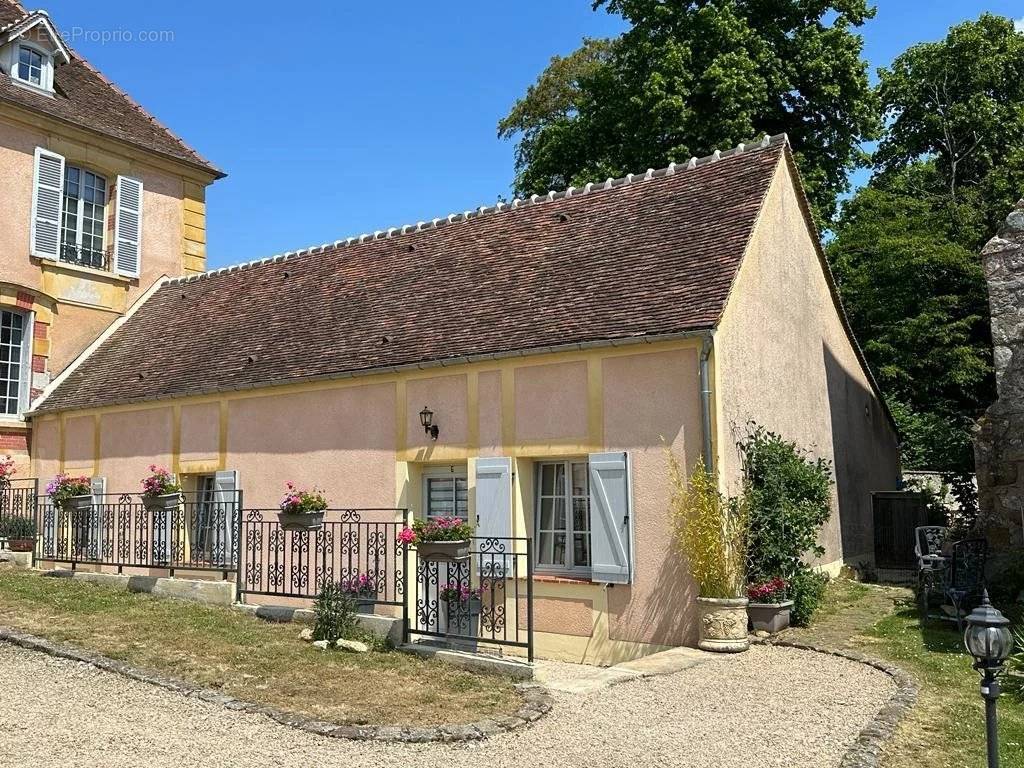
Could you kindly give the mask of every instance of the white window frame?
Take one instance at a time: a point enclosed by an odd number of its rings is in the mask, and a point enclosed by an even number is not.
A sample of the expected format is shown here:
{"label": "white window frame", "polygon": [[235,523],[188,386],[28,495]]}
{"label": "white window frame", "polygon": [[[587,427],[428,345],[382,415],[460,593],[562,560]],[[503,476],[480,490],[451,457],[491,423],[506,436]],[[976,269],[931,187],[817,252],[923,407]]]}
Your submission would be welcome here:
{"label": "white window frame", "polygon": [[31,365],[32,359],[32,347],[34,328],[34,314],[30,311],[22,311],[6,306],[0,308],[0,312],[21,316],[23,320],[19,387],[17,413],[0,412],[0,420],[7,419],[21,419],[24,412],[28,409],[31,399],[31,389],[33,373]]}
{"label": "white window frame", "polygon": [[[54,68],[52,51],[48,50],[44,47],[24,39],[17,39],[11,43],[8,64],[8,68],[13,82],[21,86],[52,95],[53,91],[53,76]],[[36,83],[20,78],[20,52],[23,47],[38,54],[41,58],[41,66],[40,83]]]}
{"label": "white window frame", "polygon": [[[79,194],[76,200],[74,240],[74,244],[68,243],[80,252],[82,245],[85,201],[82,192],[85,174],[90,174],[95,178],[103,181],[103,188],[104,200],[99,221],[100,225],[100,250],[102,267],[90,267],[107,271],[111,265],[107,263],[107,225],[111,186],[107,177],[100,173],[80,165],[73,165],[65,161],[61,192],[62,206],[59,236],[60,243],[59,261],[71,261],[64,258],[64,250],[65,246],[64,237],[65,230],[64,221],[68,211],[67,188],[69,175],[71,170],[77,171],[79,175]],[[80,260],[70,262],[81,266]]]}
{"label": "white window frame", "polygon": [[465,484],[466,501],[465,506],[465,516],[458,515],[469,522],[469,505],[470,489],[468,479],[468,472],[466,467],[452,465],[444,469],[433,469],[424,471],[422,481],[422,506],[424,519],[432,519],[447,515],[432,514],[430,508],[430,484],[432,480],[452,480],[452,509],[458,512],[458,480],[462,480]]}
{"label": "white window frame", "polygon": [[[552,460],[540,460],[535,463],[534,526],[535,555],[534,559],[537,571],[546,573],[568,575],[577,577],[590,575],[593,555],[589,539],[592,526],[590,495],[589,460],[586,456]],[[553,531],[565,531],[565,564],[543,563],[541,518],[542,498],[556,498],[543,493],[542,481],[544,466],[564,466],[565,478],[565,490],[560,495],[565,504],[566,524],[565,529],[549,529]],[[583,498],[587,506],[587,517],[588,555],[592,560],[585,564],[575,564],[575,533],[573,507],[573,500]],[[583,465],[587,484],[583,496],[579,496],[573,492],[572,481],[572,465]]]}

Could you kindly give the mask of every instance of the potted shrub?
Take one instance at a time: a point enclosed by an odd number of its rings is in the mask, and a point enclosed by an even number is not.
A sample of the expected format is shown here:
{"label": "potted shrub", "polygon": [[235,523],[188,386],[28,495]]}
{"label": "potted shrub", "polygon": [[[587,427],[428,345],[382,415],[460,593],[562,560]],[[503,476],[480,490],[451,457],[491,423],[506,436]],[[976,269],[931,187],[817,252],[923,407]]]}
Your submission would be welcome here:
{"label": "potted shrub", "polygon": [[84,476],[72,477],[64,473],[60,473],[47,485],[46,491],[52,502],[54,507],[68,513],[90,510],[92,504],[91,487],[90,479]]}
{"label": "potted shrub", "polygon": [[37,533],[36,523],[31,517],[13,516],[0,520],[0,536],[7,539],[8,548],[14,552],[31,552],[35,549]]}
{"label": "potted shrub", "polygon": [[464,520],[457,517],[441,517],[436,519],[414,521],[411,528],[404,528],[399,536],[401,542],[415,546],[421,558],[428,561],[439,561],[452,562],[468,559],[472,527]]}
{"label": "potted shrub", "polygon": [[340,590],[352,600],[358,613],[373,613],[378,592],[375,578],[367,573],[361,573],[341,581]]}
{"label": "potted shrub", "polygon": [[10,488],[11,480],[12,476],[16,473],[14,460],[9,454],[0,460],[0,494]]}
{"label": "potted shrub", "polygon": [[472,589],[466,584],[455,580],[451,580],[439,590],[439,630],[445,633],[450,645],[470,651],[476,651],[481,606],[481,589]]}
{"label": "potted shrub", "polygon": [[749,602],[747,610],[752,630],[776,634],[789,627],[793,601],[787,599],[788,582],[777,576],[770,580],[749,585],[747,591]]}
{"label": "potted shrub", "polygon": [[698,611],[699,647],[707,651],[728,652],[746,651],[750,646],[747,630],[747,599],[745,595],[745,572],[747,509],[744,496],[726,498],[719,492],[717,475],[707,472],[701,461],[694,469],[688,482],[684,481],[681,470],[674,456],[668,454],[673,487],[672,510],[677,523],[677,540],[680,549],[687,559],[691,573],[698,587]]}
{"label": "potted shrub", "polygon": [[181,487],[170,472],[166,469],[150,464],[149,469],[151,474],[142,480],[142,499],[145,509],[149,512],[164,512],[177,509],[181,502]]}
{"label": "potted shrub", "polygon": [[303,531],[314,530],[322,527],[327,503],[322,491],[314,487],[312,490],[300,489],[292,482],[288,482],[286,494],[280,504],[280,511],[278,515],[281,528],[287,531]]}

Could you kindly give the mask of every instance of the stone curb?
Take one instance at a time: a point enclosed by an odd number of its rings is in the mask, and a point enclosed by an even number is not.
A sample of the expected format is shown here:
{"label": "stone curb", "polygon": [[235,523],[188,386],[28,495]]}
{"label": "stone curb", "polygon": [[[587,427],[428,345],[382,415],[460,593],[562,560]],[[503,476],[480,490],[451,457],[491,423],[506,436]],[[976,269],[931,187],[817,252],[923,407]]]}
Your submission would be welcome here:
{"label": "stone curb", "polygon": [[898,724],[909,712],[917,702],[919,687],[916,681],[902,669],[890,663],[854,652],[824,648],[808,644],[780,639],[751,637],[752,643],[805,650],[834,656],[870,666],[890,676],[897,686],[897,691],[879,711],[875,717],[860,733],[854,744],[847,750],[840,763],[839,768],[878,768],[880,764],[881,750],[886,740],[892,736]]}
{"label": "stone curb", "polygon": [[450,742],[476,741],[529,725],[552,710],[553,699],[544,687],[534,684],[519,684],[514,687],[524,700],[519,709],[512,715],[494,717],[463,725],[449,725],[414,727],[400,726],[340,725],[268,706],[240,700],[223,693],[188,682],[150,672],[92,652],[60,644],[6,627],[0,627],[0,641],[55,657],[88,664],[97,668],[213,704],[218,704],[229,710],[263,715],[281,724],[323,737],[399,743]]}

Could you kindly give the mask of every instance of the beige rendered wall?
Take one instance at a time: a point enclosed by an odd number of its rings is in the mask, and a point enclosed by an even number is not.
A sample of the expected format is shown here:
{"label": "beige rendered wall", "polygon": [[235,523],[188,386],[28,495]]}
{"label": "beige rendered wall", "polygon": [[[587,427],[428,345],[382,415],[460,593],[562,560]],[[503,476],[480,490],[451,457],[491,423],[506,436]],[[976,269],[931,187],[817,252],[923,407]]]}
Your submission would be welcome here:
{"label": "beige rendered wall", "polygon": [[[606,450],[628,450],[632,464],[635,584],[608,587],[587,581],[543,579],[536,583],[537,648],[542,656],[607,663],[694,640],[693,588],[684,566],[672,550],[666,446],[688,467],[701,451],[696,341],[547,355],[415,373],[263,389],[156,404],[42,416],[35,419],[34,471],[45,481],[60,468],[106,476],[108,492],[136,492],[150,462],[166,465],[186,478],[223,469],[238,470],[246,508],[275,508],[287,480],[322,487],[333,507],[407,507],[420,510],[423,472],[454,467],[468,473],[472,516],[474,471],[478,456],[508,456],[514,460],[513,535],[532,535],[535,461],[555,457],[580,457]],[[425,435],[417,414],[426,405],[432,410],[441,433],[436,444]]]}
{"label": "beige rendered wall", "polygon": [[855,354],[831,295],[811,230],[807,226],[789,165],[784,159],[772,184],[715,339],[714,363],[717,410],[717,450],[723,482],[735,492],[743,475],[736,442],[744,436],[750,419],[834,463],[833,515],[822,531],[821,542],[827,551],[820,561],[822,566],[873,559],[871,492],[897,489],[900,474],[897,437]]}
{"label": "beige rendered wall", "polygon": [[[4,204],[0,209],[0,281],[54,301],[50,356],[48,374],[54,376],[162,275],[175,276],[186,273],[186,261],[194,267],[197,257],[186,254],[185,216],[205,230],[205,209],[201,200],[187,199],[188,194],[201,197],[202,186],[186,176],[108,140],[84,137],[80,132],[34,121],[23,122],[0,113],[0,176],[5,180]],[[111,273],[36,259],[29,256],[34,155],[37,145],[65,155],[67,163],[81,166],[103,175],[111,187],[119,174],[141,178],[144,186],[142,275],[138,278],[124,278]],[[108,202],[107,219],[113,221],[113,206]],[[112,242],[108,229],[107,246]]]}

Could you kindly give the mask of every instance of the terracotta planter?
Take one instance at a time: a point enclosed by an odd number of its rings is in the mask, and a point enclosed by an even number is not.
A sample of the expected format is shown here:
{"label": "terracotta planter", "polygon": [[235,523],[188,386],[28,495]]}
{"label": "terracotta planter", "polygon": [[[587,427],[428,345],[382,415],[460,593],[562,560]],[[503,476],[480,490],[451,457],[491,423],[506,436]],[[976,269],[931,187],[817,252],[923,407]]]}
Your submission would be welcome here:
{"label": "terracotta planter", "polygon": [[762,631],[774,635],[789,627],[791,610],[794,601],[787,601],[780,603],[751,603],[746,607],[751,627],[754,632]]}
{"label": "terracotta planter", "polygon": [[80,496],[73,496],[66,499],[61,503],[61,508],[64,512],[69,513],[81,512],[90,510],[92,506],[92,495],[82,495]]}
{"label": "terracotta planter", "polygon": [[282,511],[278,513],[279,523],[282,529],[288,531],[306,531],[317,530],[323,526],[325,512],[321,511],[309,513],[295,513]]}
{"label": "terracotta planter", "polygon": [[163,512],[176,510],[181,505],[182,497],[180,493],[176,492],[174,493],[155,496],[143,496],[142,499],[144,507],[148,512]]}
{"label": "terracotta planter", "polygon": [[469,557],[470,540],[459,540],[457,541],[435,541],[417,542],[416,548],[420,557],[427,561],[433,561],[452,562],[464,560]]}
{"label": "terracotta planter", "polygon": [[749,640],[747,632],[747,607],[749,602],[747,598],[724,599],[698,597],[697,601],[698,605],[699,647],[704,650],[716,652],[740,652],[749,649]]}
{"label": "terracotta planter", "polygon": [[8,546],[11,552],[31,552],[35,550],[36,540],[32,538],[25,539],[19,538],[8,539]]}

